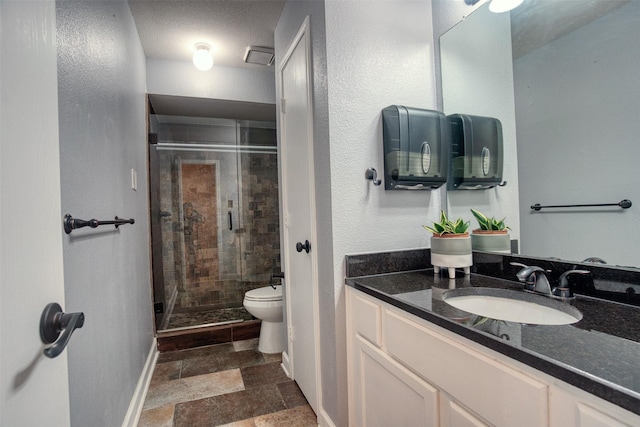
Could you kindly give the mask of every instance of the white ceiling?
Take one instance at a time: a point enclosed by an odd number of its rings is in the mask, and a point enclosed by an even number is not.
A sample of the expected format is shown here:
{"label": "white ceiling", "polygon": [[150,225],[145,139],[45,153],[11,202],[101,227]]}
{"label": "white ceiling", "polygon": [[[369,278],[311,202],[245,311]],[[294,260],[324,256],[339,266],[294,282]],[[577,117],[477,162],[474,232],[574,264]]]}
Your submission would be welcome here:
{"label": "white ceiling", "polygon": [[247,64],[243,61],[247,46],[274,47],[274,32],[285,2],[276,0],[208,0],[204,1],[188,0],[128,0],[145,54],[149,58],[183,61],[192,61],[195,43],[204,42],[211,45],[215,64],[222,66],[256,68],[273,70],[273,66],[269,67],[261,65]]}
{"label": "white ceiling", "polygon": [[[195,43],[204,42],[211,45],[214,59],[214,66],[243,67],[273,72],[274,67],[244,63],[244,56],[248,46],[274,47],[274,32],[285,1],[267,0],[129,0],[129,4],[145,54],[149,58],[191,62]],[[223,100],[156,95],[150,95],[150,100],[156,114],[179,116],[212,117],[245,120],[275,121],[275,105]]]}
{"label": "white ceiling", "polygon": [[[211,45],[215,64],[219,66],[242,67],[273,71],[273,67],[244,63],[244,56],[248,46],[274,47],[274,31],[285,3],[283,0],[129,0],[129,4],[145,54],[149,58],[191,62],[195,43],[204,42]],[[514,58],[531,51],[624,4],[630,0],[526,0],[523,5],[512,12]],[[217,114],[227,117],[233,110],[238,119],[275,120],[275,106],[236,102],[231,106],[220,100],[198,100],[176,97],[159,97],[152,100],[158,114],[192,115],[199,116]]]}

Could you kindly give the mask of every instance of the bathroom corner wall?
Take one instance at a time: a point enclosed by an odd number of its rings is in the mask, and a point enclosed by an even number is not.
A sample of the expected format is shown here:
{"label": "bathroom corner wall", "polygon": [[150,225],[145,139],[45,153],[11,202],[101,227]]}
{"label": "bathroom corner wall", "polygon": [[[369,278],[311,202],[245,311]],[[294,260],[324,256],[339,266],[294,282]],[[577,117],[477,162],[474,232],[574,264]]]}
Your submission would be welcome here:
{"label": "bathroom corner wall", "polygon": [[283,54],[306,16],[310,17],[311,38],[314,66],[313,77],[314,115],[314,156],[316,180],[319,278],[319,294],[322,388],[322,409],[335,425],[347,425],[347,404],[345,324],[343,290],[345,273],[344,260],[345,254],[424,247],[428,245],[428,237],[421,226],[437,216],[440,209],[440,191],[385,191],[383,187],[375,187],[363,177],[368,166],[383,172],[381,110],[389,105],[397,104],[432,109],[436,107],[431,8],[431,1],[321,2],[305,2],[289,1],[285,7],[276,31],[276,57]]}
{"label": "bathroom corner wall", "polygon": [[345,255],[402,249],[423,248],[429,246],[429,237],[421,226],[438,217],[441,206],[441,191],[385,191],[382,186],[376,187],[364,178],[364,171],[371,166],[383,172],[381,109],[395,104],[436,110],[436,98],[433,32],[431,6],[430,1],[325,2],[328,95],[330,142],[331,200],[334,278],[333,287],[336,354],[337,388],[333,393],[339,400],[337,418],[338,426],[346,423],[346,343],[344,295]]}
{"label": "bathroom corner wall", "polygon": [[[110,427],[122,424],[153,341],[153,311],[151,303],[146,136],[145,58],[127,1],[58,1],[56,17],[57,24],[59,124],[62,212],[84,219],[135,218],[135,224],[116,229],[112,226],[76,230],[63,238],[66,311],[84,311],[85,325],[73,334],[73,344],[68,347],[71,423],[75,427]],[[131,189],[131,168],[137,171],[138,184],[137,191]]]}

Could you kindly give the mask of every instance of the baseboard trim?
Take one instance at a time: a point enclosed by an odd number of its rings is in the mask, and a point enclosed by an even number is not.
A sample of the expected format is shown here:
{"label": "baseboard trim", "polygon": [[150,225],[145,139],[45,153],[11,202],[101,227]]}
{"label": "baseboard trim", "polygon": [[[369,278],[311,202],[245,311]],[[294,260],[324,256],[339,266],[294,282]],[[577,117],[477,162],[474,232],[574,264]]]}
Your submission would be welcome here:
{"label": "baseboard trim", "polygon": [[321,408],[319,412],[319,414],[317,414],[318,422],[319,427],[336,427],[336,426],[323,408]]}
{"label": "baseboard trim", "polygon": [[154,337],[152,344],[140,377],[130,403],[129,407],[122,424],[122,427],[136,427],[139,421],[142,410],[151,379],[158,357],[159,353],[157,349],[157,342]]}
{"label": "baseboard trim", "polygon": [[290,360],[287,352],[285,350],[282,354],[282,361],[281,366],[288,378],[292,378],[291,374],[290,365]]}

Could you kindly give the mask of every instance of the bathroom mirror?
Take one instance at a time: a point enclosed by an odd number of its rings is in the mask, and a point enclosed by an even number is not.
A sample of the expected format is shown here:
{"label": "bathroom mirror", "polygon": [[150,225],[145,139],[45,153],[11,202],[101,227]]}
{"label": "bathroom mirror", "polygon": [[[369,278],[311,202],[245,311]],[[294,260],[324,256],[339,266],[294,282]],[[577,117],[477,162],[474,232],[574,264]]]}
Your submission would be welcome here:
{"label": "bathroom mirror", "polygon": [[[640,48],[640,0],[597,0],[579,1],[555,0],[526,0],[519,8],[505,14],[492,14],[485,3],[440,37],[442,98],[444,114],[460,113],[486,115],[499,118],[505,129],[505,143],[511,151],[511,159],[505,159],[505,180],[516,187],[509,194],[502,189],[448,195],[450,207],[457,213],[463,213],[471,207],[489,207],[490,214],[519,216],[520,252],[525,255],[579,261],[592,257],[599,257],[611,265],[640,267],[640,252],[637,247],[640,236]],[[634,203],[628,210],[617,207],[581,207],[532,210],[531,205],[571,205],[617,203],[627,198]],[[435,11],[434,22],[439,18]]]}

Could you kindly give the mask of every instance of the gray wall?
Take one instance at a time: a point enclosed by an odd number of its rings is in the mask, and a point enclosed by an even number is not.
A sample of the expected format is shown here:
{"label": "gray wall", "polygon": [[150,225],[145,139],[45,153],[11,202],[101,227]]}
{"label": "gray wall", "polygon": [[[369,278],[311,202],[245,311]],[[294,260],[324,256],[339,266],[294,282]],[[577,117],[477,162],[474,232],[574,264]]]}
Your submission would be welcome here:
{"label": "gray wall", "polygon": [[[71,426],[116,426],[122,423],[153,341],[153,325],[151,304],[147,175],[146,170],[145,57],[126,1],[59,1],[57,7],[60,161],[61,166],[62,212],[84,219],[111,219],[115,216],[136,219],[135,225],[125,225],[116,230],[111,226],[78,230],[63,238],[66,311],[84,311],[86,318],[84,326],[74,334],[73,345],[68,348],[71,418]],[[131,190],[131,168],[138,172],[138,190]]]}
{"label": "gray wall", "polygon": [[640,197],[639,141],[640,129],[640,80],[637,73],[640,68],[640,27],[638,21],[640,2],[634,1],[587,25],[517,60],[514,64],[518,150],[520,182],[521,246],[523,254],[578,260],[597,255],[612,264],[640,266],[635,248],[640,237],[640,212],[636,205],[627,210],[611,208],[593,212],[584,209],[540,214],[532,213],[530,206],[536,203],[553,205],[562,204],[614,203],[628,198],[635,204]]}

